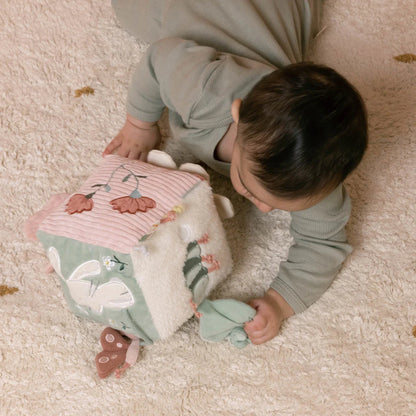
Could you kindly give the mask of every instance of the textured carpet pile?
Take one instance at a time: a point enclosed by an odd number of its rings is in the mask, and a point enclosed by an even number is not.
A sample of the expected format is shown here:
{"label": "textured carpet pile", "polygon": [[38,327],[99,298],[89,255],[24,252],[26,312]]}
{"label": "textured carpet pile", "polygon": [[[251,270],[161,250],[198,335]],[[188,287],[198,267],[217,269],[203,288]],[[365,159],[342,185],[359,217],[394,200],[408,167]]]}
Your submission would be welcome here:
{"label": "textured carpet pile", "polygon": [[[56,276],[45,272],[47,261],[39,244],[25,241],[21,224],[56,192],[74,192],[100,160],[102,149],[124,123],[126,93],[133,69],[148,45],[138,44],[117,26],[108,0],[1,0],[0,5],[0,336],[0,415],[242,415],[309,415],[416,415],[416,340],[411,331],[416,322],[416,162],[416,63],[409,59],[395,60],[395,55],[416,54],[416,5],[414,0],[326,1],[323,25],[327,27],[317,39],[310,58],[334,67],[356,85],[365,99],[369,112],[370,146],[362,164],[346,183],[355,204],[347,233],[355,249],[330,289],[311,309],[285,323],[279,336],[265,345],[237,350],[227,343],[209,345],[198,338],[196,320],[189,321],[174,337],[145,349],[138,363],[121,378],[98,379],[93,359],[100,349],[98,341],[102,326],[79,320],[68,311]],[[234,274],[214,293],[219,297],[234,297],[243,301],[262,293],[269,285],[291,243],[288,231],[289,216],[281,211],[263,215],[233,191],[225,179],[213,173],[212,182],[216,191],[231,197],[237,216],[225,223],[235,262]],[[180,163],[191,160],[176,140],[168,138],[166,123],[162,123],[167,151]]]}

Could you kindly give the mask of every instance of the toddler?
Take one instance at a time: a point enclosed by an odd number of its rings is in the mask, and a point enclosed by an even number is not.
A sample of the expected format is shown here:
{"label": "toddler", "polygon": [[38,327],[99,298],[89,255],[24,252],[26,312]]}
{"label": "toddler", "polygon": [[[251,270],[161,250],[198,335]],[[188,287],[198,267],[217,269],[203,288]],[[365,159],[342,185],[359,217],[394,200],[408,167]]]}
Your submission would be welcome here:
{"label": "toddler", "polygon": [[230,177],[233,187],[263,212],[279,209],[291,212],[291,232],[294,242],[271,285],[263,297],[251,300],[250,305],[256,309],[256,316],[244,327],[253,344],[261,344],[275,337],[283,321],[295,313],[303,312],[328,289],[351,248],[346,239],[345,226],[350,216],[351,202],[342,184],[348,174],[359,164],[367,145],[367,124],[365,107],[359,94],[350,83],[334,70],[324,66],[303,62],[310,41],[318,32],[322,0],[133,0],[113,0],[113,8],[122,26],[137,38],[151,44],[136,70],[129,90],[125,125],[105,149],[104,154],[115,152],[129,158],[145,160],[148,152],[160,144],[160,132],[157,124],[164,108],[168,107],[171,132],[197,157],[215,170]]}

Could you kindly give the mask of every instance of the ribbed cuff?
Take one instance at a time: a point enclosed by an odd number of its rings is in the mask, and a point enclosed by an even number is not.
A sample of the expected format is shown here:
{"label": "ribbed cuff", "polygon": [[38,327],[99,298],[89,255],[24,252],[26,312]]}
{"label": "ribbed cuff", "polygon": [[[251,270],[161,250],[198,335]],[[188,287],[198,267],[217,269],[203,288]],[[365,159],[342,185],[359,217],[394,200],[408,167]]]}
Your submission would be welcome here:
{"label": "ribbed cuff", "polygon": [[270,287],[278,292],[286,301],[292,308],[296,314],[306,311],[307,307],[304,303],[294,291],[294,290],[278,277],[275,278]]}

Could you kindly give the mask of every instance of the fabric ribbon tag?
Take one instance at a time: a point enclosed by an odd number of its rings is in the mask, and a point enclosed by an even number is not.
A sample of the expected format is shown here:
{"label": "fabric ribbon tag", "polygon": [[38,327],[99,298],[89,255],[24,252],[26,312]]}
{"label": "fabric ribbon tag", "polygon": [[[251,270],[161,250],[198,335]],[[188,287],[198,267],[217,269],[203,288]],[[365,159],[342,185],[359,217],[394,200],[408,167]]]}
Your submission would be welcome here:
{"label": "fabric ribbon tag", "polygon": [[247,304],[233,299],[221,299],[213,301],[206,299],[196,308],[200,322],[200,327],[199,331],[200,337],[204,340],[214,342],[219,342],[225,340],[229,340],[231,344],[238,348],[243,348],[251,342],[244,330],[244,326],[245,322],[251,321],[256,314],[256,310]]}

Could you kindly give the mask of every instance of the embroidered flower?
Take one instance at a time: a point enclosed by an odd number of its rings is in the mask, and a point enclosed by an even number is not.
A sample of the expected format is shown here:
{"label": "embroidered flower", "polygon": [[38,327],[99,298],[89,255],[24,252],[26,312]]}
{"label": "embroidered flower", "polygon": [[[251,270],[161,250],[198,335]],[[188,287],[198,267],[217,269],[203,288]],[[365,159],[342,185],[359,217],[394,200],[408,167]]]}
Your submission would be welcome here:
{"label": "embroidered flower", "polygon": [[107,257],[103,257],[102,260],[103,264],[107,270],[107,271],[111,271],[115,266],[116,265],[112,258],[109,256],[105,256]]}
{"label": "embroidered flower", "polygon": [[176,215],[177,215],[175,211],[169,211],[160,221],[161,225],[162,224],[173,221],[176,219]]}
{"label": "embroidered flower", "polygon": [[152,198],[146,197],[141,196],[139,192],[136,190],[131,193],[131,196],[126,196],[115,199],[109,202],[113,207],[113,209],[117,210],[121,213],[127,212],[133,214],[135,214],[137,211],[146,212],[150,209],[156,207],[156,203]]}
{"label": "embroidered flower", "polygon": [[118,264],[119,266],[119,271],[123,271],[124,270],[127,263],[120,261],[114,254],[113,257],[109,256],[102,257],[102,262],[106,269],[109,271],[113,270],[116,265]]}
{"label": "embroidered flower", "polygon": [[160,221],[161,224],[167,223],[168,222],[173,221],[176,219],[177,215],[181,214],[183,211],[183,207],[180,205],[173,207],[173,209],[166,214],[165,215]]}
{"label": "embroidered flower", "polygon": [[117,326],[117,322],[113,319],[111,317],[108,321],[108,324],[112,326],[113,328]]}
{"label": "embroidered flower", "polygon": [[66,205],[66,207],[65,211],[69,213],[69,214],[80,213],[84,211],[91,211],[94,205],[92,198],[94,194],[94,193],[86,195],[80,194],[73,194]]}

